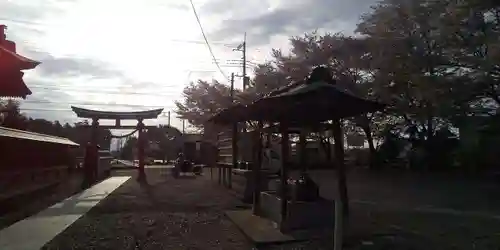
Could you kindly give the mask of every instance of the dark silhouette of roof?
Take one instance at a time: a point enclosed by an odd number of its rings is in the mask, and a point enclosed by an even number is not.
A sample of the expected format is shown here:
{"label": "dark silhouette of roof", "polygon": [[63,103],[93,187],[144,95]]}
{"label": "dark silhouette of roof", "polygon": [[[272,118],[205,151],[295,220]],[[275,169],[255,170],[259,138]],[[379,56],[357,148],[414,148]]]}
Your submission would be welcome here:
{"label": "dark silhouette of roof", "polygon": [[19,130],[5,127],[0,127],[0,138],[12,138],[16,139],[36,141],[49,143],[66,145],[73,146],[78,146],[80,145],[66,138],[50,135],[26,131]]}
{"label": "dark silhouette of roof", "polygon": [[72,106],[72,110],[76,113],[78,117],[83,118],[87,118],[110,119],[131,119],[135,120],[140,119],[155,119],[163,112],[163,108],[161,109],[157,109],[145,111],[123,112],[103,111],[93,110],[76,107]]}
{"label": "dark silhouette of roof", "polygon": [[237,104],[230,108],[220,112],[210,119],[216,123],[226,123],[240,122],[252,120],[259,120],[273,122],[277,122],[286,121],[298,124],[303,123],[316,123],[339,118],[351,117],[375,111],[382,110],[385,106],[384,104],[357,97],[350,93],[338,87],[335,80],[331,76],[327,69],[323,67],[317,67],[313,71],[308,79],[287,85],[276,90],[248,105]]}
{"label": "dark silhouette of roof", "polygon": [[6,39],[5,32],[6,26],[0,24],[0,97],[19,97],[24,98],[32,93],[22,79],[23,74],[20,70],[32,69],[41,63],[20,55],[16,53],[16,44],[13,42]]}

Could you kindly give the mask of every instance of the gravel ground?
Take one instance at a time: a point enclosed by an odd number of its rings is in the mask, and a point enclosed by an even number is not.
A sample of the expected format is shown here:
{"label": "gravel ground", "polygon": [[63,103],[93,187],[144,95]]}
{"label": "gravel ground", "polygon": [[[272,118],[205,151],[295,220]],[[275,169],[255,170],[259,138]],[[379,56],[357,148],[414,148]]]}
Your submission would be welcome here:
{"label": "gravel ground", "polygon": [[[194,179],[190,178],[174,179],[167,175],[161,175],[159,169],[149,169],[147,172],[149,185],[139,185],[133,178],[125,183],[89,212],[46,245],[43,249],[182,249],[252,249],[252,247],[236,226],[224,216],[223,211],[243,205],[226,191],[202,177]],[[135,175],[135,171],[122,171],[113,175]]]}
{"label": "gravel ground", "polygon": [[[212,182],[208,173],[205,177],[174,179],[170,177],[168,170],[160,169],[147,169],[149,185],[140,185],[135,180],[135,170],[114,171],[113,175],[132,175],[134,178],[125,183],[83,217],[46,245],[44,249],[180,249],[235,249],[255,249],[233,223],[222,214],[226,210],[240,209],[242,204],[225,189]],[[431,217],[425,215],[395,211],[352,204],[350,224],[356,237],[347,239],[345,249],[354,250],[397,249],[424,249],[428,250],[459,249],[494,249],[498,241],[481,239],[500,229],[493,221],[465,221],[460,217]],[[301,249],[305,250],[320,249],[331,249],[332,238],[313,241],[272,246],[258,247],[259,250]],[[464,224],[460,230],[453,228],[442,229],[444,225],[455,225]]]}

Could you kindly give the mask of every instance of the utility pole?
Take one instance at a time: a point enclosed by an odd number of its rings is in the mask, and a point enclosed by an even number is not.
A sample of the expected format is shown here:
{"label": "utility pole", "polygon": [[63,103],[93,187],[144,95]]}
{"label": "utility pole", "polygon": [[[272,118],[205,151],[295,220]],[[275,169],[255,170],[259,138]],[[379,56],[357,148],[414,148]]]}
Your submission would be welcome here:
{"label": "utility pole", "polygon": [[[232,153],[233,163],[232,165],[234,169],[237,167],[239,159],[238,141],[239,133],[239,128],[237,123],[234,123],[232,129],[232,147],[233,155]],[[233,50],[236,51],[240,51],[243,53],[242,58],[243,63],[242,64],[243,67],[242,72],[243,85],[242,86],[244,92],[247,88],[248,80],[246,73],[246,31],[244,35],[243,43]],[[231,98],[233,104],[234,102],[234,72],[231,76]],[[241,132],[246,132],[246,127],[244,122],[241,128]],[[231,169],[229,173],[229,178],[231,178],[232,173]],[[231,179],[228,180],[231,185]]]}
{"label": "utility pole", "polygon": [[243,57],[242,55],[243,63],[243,67],[242,71],[243,77],[243,90],[245,90],[247,86],[246,66],[246,31],[244,34],[244,39],[242,49]]}
{"label": "utility pole", "polygon": [[235,103],[234,102],[234,78],[235,76],[233,72],[231,75],[230,88],[230,92],[231,104]]}
{"label": "utility pole", "polygon": [[[243,63],[242,64],[243,68],[242,69],[242,75],[239,77],[242,77],[243,81],[243,91],[245,91],[248,86],[249,80],[249,79],[246,74],[246,33],[245,31],[244,36],[243,43],[238,46],[234,51],[240,51],[243,53],[242,58]],[[245,132],[246,130],[246,124],[243,124],[242,131]]]}
{"label": "utility pole", "polygon": [[[227,171],[225,171],[227,183],[227,188],[232,188],[232,170],[236,168],[238,164],[239,155],[237,154],[239,153],[238,148],[238,123],[233,123],[232,126],[232,136],[231,140],[232,156],[232,164],[230,168],[227,168]],[[230,95],[231,97],[231,104],[234,104],[234,78],[235,76],[233,72],[231,75]]]}
{"label": "utility pole", "polygon": [[168,111],[168,124],[169,128],[171,124],[171,113],[172,112]]}
{"label": "utility pole", "polygon": [[238,77],[242,77],[243,81],[243,85],[242,86],[244,91],[247,87],[248,83],[248,79],[246,75],[246,31],[244,34],[244,39],[242,44],[238,45],[238,47],[232,50],[236,51],[240,51],[243,53],[242,60],[243,61],[242,66],[243,66],[242,71],[242,75]]}
{"label": "utility pole", "polygon": [[185,119],[182,119],[182,132],[184,135],[185,131]]}

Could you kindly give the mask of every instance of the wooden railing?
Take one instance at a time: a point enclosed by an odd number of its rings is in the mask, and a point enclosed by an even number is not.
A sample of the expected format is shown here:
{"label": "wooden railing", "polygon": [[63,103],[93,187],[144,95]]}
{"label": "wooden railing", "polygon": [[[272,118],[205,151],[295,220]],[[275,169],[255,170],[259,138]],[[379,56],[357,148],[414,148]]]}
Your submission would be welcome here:
{"label": "wooden railing", "polygon": [[231,186],[230,180],[231,170],[233,166],[233,150],[232,135],[230,130],[226,130],[218,133],[217,148],[217,157],[218,179],[219,183],[227,186]]}

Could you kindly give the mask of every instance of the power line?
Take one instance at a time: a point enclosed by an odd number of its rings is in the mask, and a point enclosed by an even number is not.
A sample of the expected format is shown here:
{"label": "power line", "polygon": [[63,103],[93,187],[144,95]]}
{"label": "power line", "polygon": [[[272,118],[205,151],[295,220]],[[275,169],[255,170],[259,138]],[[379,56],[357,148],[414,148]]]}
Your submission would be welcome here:
{"label": "power line", "polygon": [[[17,24],[26,25],[35,25],[40,26],[47,25],[51,25],[51,23],[36,22],[24,20],[19,20],[6,18],[4,17],[0,17],[0,21],[5,22],[11,23],[15,25]],[[175,39],[168,40],[168,42],[185,43],[196,44],[205,45],[206,43],[205,41],[201,40],[191,40]],[[236,43],[229,43],[221,41],[212,41],[211,43],[215,45],[218,45],[228,47],[233,47],[238,44]]]}
{"label": "power line", "polygon": [[32,25],[42,25],[45,23],[29,21],[25,20],[19,20],[11,19],[3,17],[0,17],[0,21],[13,23],[14,24]]}
{"label": "power line", "polygon": [[[132,85],[106,85],[100,84],[92,85],[84,84],[86,85],[70,84],[55,84],[57,85],[51,84],[36,84],[34,85],[29,85],[31,86],[52,87],[71,87],[69,88],[76,87],[82,87],[86,89],[93,88],[101,88],[99,89],[106,88],[110,88],[115,89],[126,88],[137,89],[137,87],[133,87]],[[163,85],[155,86],[155,88],[173,88],[180,87],[180,85],[176,84],[173,84],[169,85]]]}
{"label": "power line", "polygon": [[[190,43],[204,45],[206,44],[206,42],[202,40],[185,40],[177,39],[173,39],[169,41],[171,42],[188,43]],[[220,42],[216,42],[212,41],[211,43],[216,45],[220,45],[228,47],[232,47],[237,43],[232,44],[230,43]]]}
{"label": "power line", "polygon": [[69,91],[67,92],[74,91],[87,93],[106,94],[127,95],[143,95],[147,96],[168,97],[176,97],[179,95],[175,93],[167,94],[163,94],[156,92],[149,92],[151,93],[143,92],[134,92],[114,91],[92,90],[86,89],[72,88],[68,88],[64,87],[62,88],[58,86],[53,86],[35,85],[31,85],[28,87],[33,88],[49,90]]}
{"label": "power line", "polygon": [[42,111],[59,112],[74,112],[70,109],[52,109],[36,108],[20,108],[20,110],[21,112],[26,111]]}
{"label": "power line", "polygon": [[192,7],[193,12],[199,25],[201,32],[207,46],[212,57],[214,61],[214,62],[222,75],[227,79],[225,80],[229,80],[229,79],[225,73],[222,70],[218,62],[217,61],[210,44],[207,38],[202,25],[195,7],[193,2],[194,1],[190,0],[190,3]]}
{"label": "power line", "polygon": [[[74,111],[70,109],[54,108],[25,108],[21,107],[20,110],[20,112],[27,111],[39,111],[56,112],[72,112]],[[132,111],[129,112],[142,111],[144,110],[142,110],[134,110]],[[140,106],[144,108],[146,106]],[[169,111],[167,111],[162,112],[165,113]],[[163,116],[158,116],[161,117],[165,117]]]}
{"label": "power line", "polygon": [[32,100],[30,101],[25,101],[21,104],[51,104],[72,105],[85,105],[106,106],[114,106],[133,107],[154,108],[164,108],[168,106],[163,105],[147,105],[131,104],[111,103],[102,103],[82,102],[58,102],[43,100]]}

